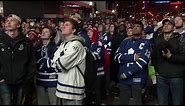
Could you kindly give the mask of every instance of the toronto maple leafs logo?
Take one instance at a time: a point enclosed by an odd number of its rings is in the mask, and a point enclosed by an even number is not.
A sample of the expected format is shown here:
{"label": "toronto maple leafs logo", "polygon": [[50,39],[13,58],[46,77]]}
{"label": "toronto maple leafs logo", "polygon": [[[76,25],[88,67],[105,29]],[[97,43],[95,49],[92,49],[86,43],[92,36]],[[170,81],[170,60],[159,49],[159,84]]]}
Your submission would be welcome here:
{"label": "toronto maple leafs logo", "polygon": [[128,56],[130,54],[134,54],[134,52],[133,48],[130,48],[128,51]]}
{"label": "toronto maple leafs logo", "polygon": [[24,49],[24,45],[22,43],[18,49],[18,50],[22,51]]}

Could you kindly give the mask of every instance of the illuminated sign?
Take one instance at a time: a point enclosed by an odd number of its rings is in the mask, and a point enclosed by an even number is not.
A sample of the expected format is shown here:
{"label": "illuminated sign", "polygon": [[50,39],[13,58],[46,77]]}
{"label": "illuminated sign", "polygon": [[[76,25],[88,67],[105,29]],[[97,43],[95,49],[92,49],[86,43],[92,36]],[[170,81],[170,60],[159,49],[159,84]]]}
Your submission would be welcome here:
{"label": "illuminated sign", "polygon": [[66,7],[81,7],[78,5],[66,5]]}
{"label": "illuminated sign", "polygon": [[166,3],[170,3],[170,1],[154,1],[154,3],[162,4]]}
{"label": "illuminated sign", "polygon": [[178,1],[176,2],[172,2],[169,4],[174,5],[179,5],[183,3]]}

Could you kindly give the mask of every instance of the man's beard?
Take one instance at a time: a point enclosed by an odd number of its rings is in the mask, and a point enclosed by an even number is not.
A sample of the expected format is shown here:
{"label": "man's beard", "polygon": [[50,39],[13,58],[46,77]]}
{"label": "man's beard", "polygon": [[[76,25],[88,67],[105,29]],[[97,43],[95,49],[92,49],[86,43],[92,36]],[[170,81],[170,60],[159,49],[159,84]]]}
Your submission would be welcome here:
{"label": "man's beard", "polygon": [[136,33],[138,34],[134,34],[132,35],[137,37],[142,35],[142,33]]}
{"label": "man's beard", "polygon": [[164,34],[168,34],[173,33],[173,31],[169,31],[167,32],[163,32]]}
{"label": "man's beard", "polygon": [[177,26],[176,29],[180,29],[184,27],[182,26]]}

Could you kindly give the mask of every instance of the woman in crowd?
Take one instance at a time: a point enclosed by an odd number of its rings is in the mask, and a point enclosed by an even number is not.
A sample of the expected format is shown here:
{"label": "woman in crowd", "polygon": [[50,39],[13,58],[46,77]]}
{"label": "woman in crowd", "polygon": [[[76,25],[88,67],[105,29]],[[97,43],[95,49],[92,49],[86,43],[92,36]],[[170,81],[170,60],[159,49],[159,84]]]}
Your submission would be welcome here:
{"label": "woman in crowd", "polygon": [[47,64],[42,61],[43,58],[53,58],[55,52],[57,48],[56,44],[55,44],[54,40],[55,34],[56,36],[55,30],[50,27],[47,27],[43,28],[41,36],[42,42],[40,45],[37,45],[36,56],[38,61],[37,62],[37,73],[36,77],[37,93],[38,105],[57,105],[58,103],[56,95],[55,95],[57,83],[57,73],[53,71],[53,69],[44,66]]}

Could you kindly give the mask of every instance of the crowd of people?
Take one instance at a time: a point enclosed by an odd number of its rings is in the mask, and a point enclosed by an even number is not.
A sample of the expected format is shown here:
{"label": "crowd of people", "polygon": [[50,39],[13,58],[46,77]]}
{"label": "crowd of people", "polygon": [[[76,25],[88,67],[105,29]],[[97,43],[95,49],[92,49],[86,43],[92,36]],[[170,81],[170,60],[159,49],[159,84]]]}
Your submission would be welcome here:
{"label": "crowd of people", "polygon": [[[52,19],[39,19],[41,20],[27,19],[23,20],[18,16],[14,14],[10,14],[1,21],[0,42],[0,103],[3,105],[35,104],[42,105],[71,105],[94,104],[100,105],[104,103],[108,96],[119,97],[120,99],[120,105],[128,105],[130,98],[133,98],[134,104],[139,105],[146,104],[147,101],[151,96],[157,99],[157,104],[164,105],[172,104],[177,105],[182,105],[185,98],[184,88],[185,84],[184,78],[185,64],[185,30],[184,25],[185,21],[183,16],[177,15],[174,19],[170,18],[166,18],[161,20],[152,20],[148,21],[144,20],[127,20],[123,18],[100,17],[94,18],[82,19],[78,13],[75,13],[65,19],[58,20]],[[95,73],[95,75],[89,74],[91,71]]]}

